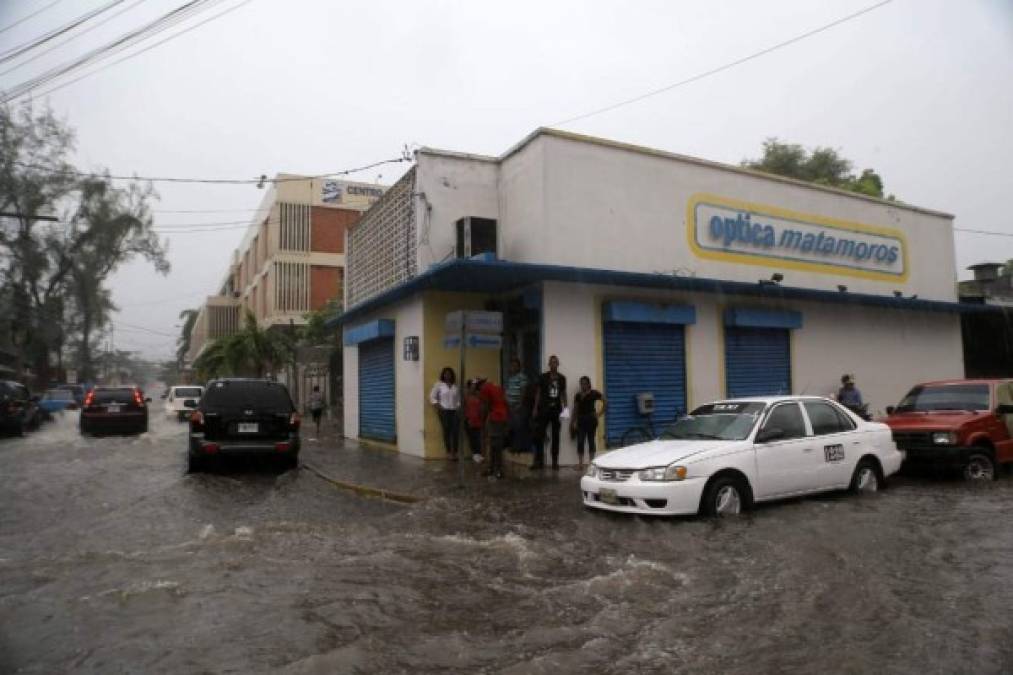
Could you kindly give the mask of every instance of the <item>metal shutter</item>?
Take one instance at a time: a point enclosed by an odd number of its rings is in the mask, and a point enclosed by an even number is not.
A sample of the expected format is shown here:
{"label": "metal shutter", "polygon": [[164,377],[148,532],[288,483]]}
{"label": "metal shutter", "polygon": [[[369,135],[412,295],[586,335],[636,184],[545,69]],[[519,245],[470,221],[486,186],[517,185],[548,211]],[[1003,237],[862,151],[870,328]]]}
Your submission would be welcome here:
{"label": "metal shutter", "polygon": [[767,395],[791,394],[790,349],[789,330],[778,328],[757,328],[725,326],[725,359],[727,396],[731,398]]}
{"label": "metal shutter", "polygon": [[394,366],[394,355],[393,340],[389,338],[382,338],[358,344],[359,358],[358,374],[359,388],[359,420],[361,437],[391,442],[396,441],[395,412]]}
{"label": "metal shutter", "polygon": [[606,436],[608,444],[617,443],[625,431],[632,427],[641,425],[646,421],[637,411],[635,395],[650,391],[655,397],[655,412],[653,416],[657,432],[661,430],[660,425],[673,419],[677,412],[686,413],[684,326],[675,324],[616,322],[605,322],[605,394],[608,404],[606,415]]}

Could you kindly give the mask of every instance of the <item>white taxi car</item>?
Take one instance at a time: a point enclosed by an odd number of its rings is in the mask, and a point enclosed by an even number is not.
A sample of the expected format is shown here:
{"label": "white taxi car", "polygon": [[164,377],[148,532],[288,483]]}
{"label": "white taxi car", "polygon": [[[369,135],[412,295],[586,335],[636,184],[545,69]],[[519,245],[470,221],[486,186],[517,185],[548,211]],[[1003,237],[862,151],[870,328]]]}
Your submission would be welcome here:
{"label": "white taxi car", "polygon": [[672,426],[662,439],[610,451],[596,458],[581,481],[583,501],[587,507],[630,513],[669,515],[683,514],[734,515],[758,502],[845,488],[858,492],[871,492],[886,484],[884,479],[899,470],[903,457],[893,442],[890,429],[884,423],[866,422],[830,399],[802,395],[728,400],[701,406]]}
{"label": "white taxi car", "polygon": [[[196,407],[204,393],[204,387],[195,385],[181,385],[171,387],[168,392],[165,402],[165,412],[166,416],[175,418],[180,421],[188,418],[192,411]],[[187,406],[186,401],[193,401],[192,406]]]}

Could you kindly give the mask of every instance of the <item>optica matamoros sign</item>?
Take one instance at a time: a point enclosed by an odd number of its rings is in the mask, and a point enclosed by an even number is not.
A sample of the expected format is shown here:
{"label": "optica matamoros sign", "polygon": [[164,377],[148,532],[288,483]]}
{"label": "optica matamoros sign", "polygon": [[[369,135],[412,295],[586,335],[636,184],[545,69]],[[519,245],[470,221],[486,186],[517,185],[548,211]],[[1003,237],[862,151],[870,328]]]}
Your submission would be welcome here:
{"label": "optica matamoros sign", "polygon": [[901,231],[821,216],[795,212],[771,206],[746,202],[709,194],[697,193],[690,198],[687,209],[687,234],[690,247],[699,257],[723,261],[892,281],[905,281],[909,273],[906,240]]}

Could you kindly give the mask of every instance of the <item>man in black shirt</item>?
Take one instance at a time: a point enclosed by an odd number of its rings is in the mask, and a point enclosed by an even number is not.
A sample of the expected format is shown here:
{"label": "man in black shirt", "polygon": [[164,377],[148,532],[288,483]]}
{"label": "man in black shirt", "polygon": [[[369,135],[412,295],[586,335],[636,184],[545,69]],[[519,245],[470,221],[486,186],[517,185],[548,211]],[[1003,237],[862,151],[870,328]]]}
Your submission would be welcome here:
{"label": "man in black shirt", "polygon": [[546,432],[551,425],[552,441],[551,449],[552,455],[552,469],[558,469],[560,426],[560,414],[567,405],[566,378],[558,372],[559,358],[553,354],[549,359],[549,371],[544,373],[539,377],[534,406],[535,434],[535,456],[531,469],[544,469],[544,449]]}

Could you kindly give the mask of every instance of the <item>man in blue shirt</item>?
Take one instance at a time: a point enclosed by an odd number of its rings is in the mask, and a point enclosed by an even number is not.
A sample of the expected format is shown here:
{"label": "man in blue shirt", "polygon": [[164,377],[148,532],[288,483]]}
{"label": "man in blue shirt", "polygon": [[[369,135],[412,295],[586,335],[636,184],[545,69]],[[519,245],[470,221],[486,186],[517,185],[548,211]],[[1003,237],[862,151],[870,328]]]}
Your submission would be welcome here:
{"label": "man in blue shirt", "polygon": [[850,409],[854,410],[863,408],[863,401],[861,393],[855,386],[854,376],[848,374],[844,374],[841,379],[842,386],[837,395],[838,402]]}

